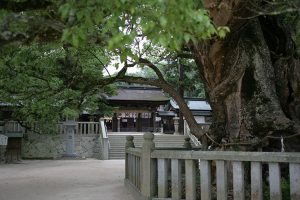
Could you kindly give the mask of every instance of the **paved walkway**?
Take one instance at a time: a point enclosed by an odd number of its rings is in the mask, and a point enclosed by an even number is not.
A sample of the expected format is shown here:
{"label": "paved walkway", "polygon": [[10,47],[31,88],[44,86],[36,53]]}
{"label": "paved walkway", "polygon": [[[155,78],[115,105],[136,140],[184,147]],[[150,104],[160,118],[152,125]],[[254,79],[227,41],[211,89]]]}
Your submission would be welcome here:
{"label": "paved walkway", "polygon": [[36,161],[23,161],[23,164],[16,164],[0,165],[0,200],[121,200],[133,200],[133,198],[124,186],[124,160],[110,160],[106,161],[96,160],[40,160]]}

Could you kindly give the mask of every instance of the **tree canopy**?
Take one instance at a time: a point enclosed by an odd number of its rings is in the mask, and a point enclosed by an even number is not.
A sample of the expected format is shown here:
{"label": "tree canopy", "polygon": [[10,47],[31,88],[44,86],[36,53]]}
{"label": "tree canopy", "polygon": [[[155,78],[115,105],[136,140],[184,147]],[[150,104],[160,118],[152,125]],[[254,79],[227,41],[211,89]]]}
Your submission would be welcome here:
{"label": "tree canopy", "polygon": [[[222,141],[243,143],[256,147],[265,145],[261,141],[281,135],[285,137],[297,136],[299,131],[300,111],[298,106],[300,102],[299,69],[299,3],[291,0],[278,1],[274,0],[247,1],[239,0],[220,1],[210,0],[197,1],[135,0],[93,0],[71,1],[50,0],[46,1],[36,0],[4,0],[0,12],[1,72],[1,101],[9,100],[19,105],[31,105],[32,110],[51,104],[55,106],[54,112],[61,110],[68,111],[95,107],[96,93],[111,93],[111,88],[106,86],[115,81],[152,85],[160,87],[176,100],[190,126],[192,132],[205,143],[206,139],[213,144],[223,148]],[[201,131],[186,104],[182,96],[174,86],[176,82],[177,65],[170,65],[170,61],[174,62],[179,59],[192,67],[190,72],[199,77],[187,85],[194,86],[201,80],[205,92],[214,112],[214,121],[208,134]],[[126,70],[134,66],[152,69],[154,77],[132,76],[126,74]],[[102,70],[110,64],[122,69],[114,76],[103,77]],[[31,113],[25,109],[25,113]]]}

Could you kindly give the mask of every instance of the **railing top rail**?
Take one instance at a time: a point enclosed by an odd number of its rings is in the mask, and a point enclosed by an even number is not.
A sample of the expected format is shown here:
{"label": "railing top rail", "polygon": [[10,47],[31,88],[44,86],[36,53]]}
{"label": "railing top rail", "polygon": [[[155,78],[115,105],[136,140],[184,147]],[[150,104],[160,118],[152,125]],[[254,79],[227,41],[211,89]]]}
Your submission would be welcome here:
{"label": "railing top rail", "polygon": [[136,156],[141,157],[141,148],[127,148],[126,151],[126,153],[131,154]]}
{"label": "railing top rail", "polygon": [[246,152],[224,151],[190,151],[158,150],[154,150],[151,154],[151,158],[170,159],[193,159],[214,160],[241,161],[264,162],[269,162],[290,163],[300,163],[300,153],[293,153],[271,152]]}
{"label": "railing top rail", "polygon": [[79,124],[99,124],[99,122],[76,122]]}

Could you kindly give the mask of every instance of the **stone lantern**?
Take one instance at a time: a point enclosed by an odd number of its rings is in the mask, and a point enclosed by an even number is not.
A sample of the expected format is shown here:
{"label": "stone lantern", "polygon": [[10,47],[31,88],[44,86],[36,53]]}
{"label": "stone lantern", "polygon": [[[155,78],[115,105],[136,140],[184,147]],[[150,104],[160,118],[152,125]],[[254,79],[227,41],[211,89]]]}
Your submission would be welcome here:
{"label": "stone lantern", "polygon": [[179,135],[179,116],[178,118],[177,116],[173,118],[174,122],[174,126],[175,132],[174,130],[174,135]]}

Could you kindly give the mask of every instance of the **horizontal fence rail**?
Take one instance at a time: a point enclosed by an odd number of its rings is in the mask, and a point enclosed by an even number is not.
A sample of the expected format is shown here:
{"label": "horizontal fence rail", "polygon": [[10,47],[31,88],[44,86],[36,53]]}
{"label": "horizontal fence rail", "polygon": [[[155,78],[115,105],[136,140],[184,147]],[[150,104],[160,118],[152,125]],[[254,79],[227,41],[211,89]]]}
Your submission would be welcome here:
{"label": "horizontal fence rail", "polygon": [[172,149],[156,149],[153,141],[154,135],[150,133],[144,135],[145,141],[142,148],[134,148],[133,137],[129,137],[126,144],[126,173],[125,182],[127,186],[132,187],[145,199],[155,199],[160,200],[164,199],[209,200],[213,199],[222,200],[232,199],[237,200],[246,200],[244,199],[259,200],[267,199],[274,200],[283,200],[287,199],[296,200],[300,200],[300,153],[262,152],[244,152],[222,151],[204,151]]}
{"label": "horizontal fence rail", "polygon": [[[100,134],[101,130],[101,124],[98,122],[76,122],[77,124],[75,131],[75,134],[80,135],[96,134]],[[65,126],[64,126],[63,122],[62,122],[57,125],[57,129],[59,134],[66,134]]]}
{"label": "horizontal fence rail", "polygon": [[[75,134],[87,135],[88,134],[100,134],[101,131],[100,122],[76,122],[77,124],[75,132]],[[24,133],[26,132],[26,128],[23,127],[19,122],[15,121],[0,121],[0,133]],[[65,134],[66,132],[65,127],[63,122],[58,122],[56,126],[57,132],[59,134]],[[36,123],[31,126],[32,129],[38,131],[39,127],[39,124]]]}
{"label": "horizontal fence rail", "polygon": [[21,126],[21,124],[16,121],[0,121],[0,125],[2,125],[1,129],[0,131],[4,133],[4,132],[7,133],[20,133],[25,132],[25,128]]}

